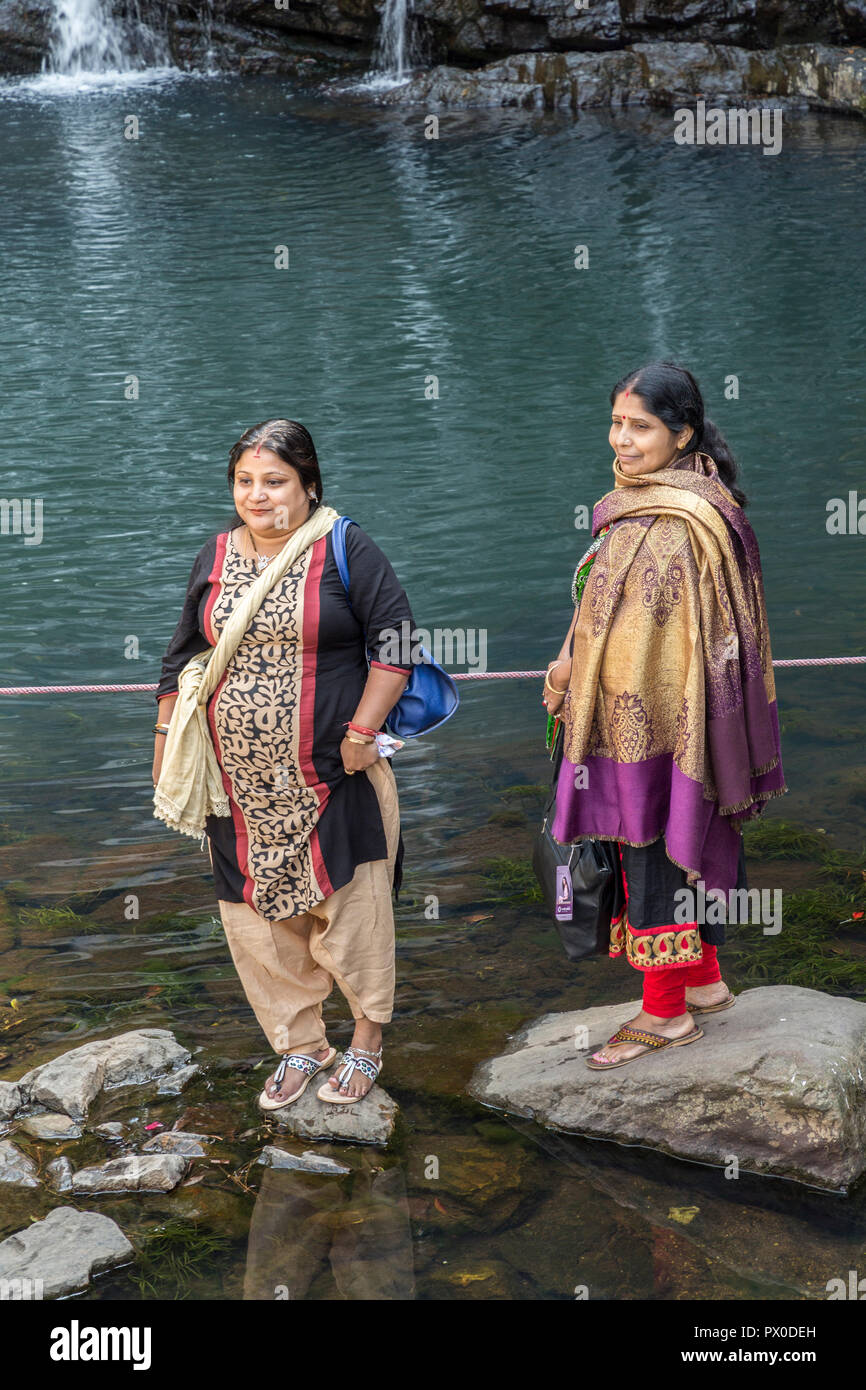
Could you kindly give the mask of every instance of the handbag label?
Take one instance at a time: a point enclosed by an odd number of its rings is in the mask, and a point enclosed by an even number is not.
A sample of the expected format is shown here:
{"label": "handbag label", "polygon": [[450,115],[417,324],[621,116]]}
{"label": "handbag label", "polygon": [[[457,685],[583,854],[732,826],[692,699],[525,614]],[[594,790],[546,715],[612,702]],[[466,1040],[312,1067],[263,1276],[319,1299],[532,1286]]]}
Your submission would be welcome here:
{"label": "handbag label", "polygon": [[573,888],[571,871],[568,865],[557,864],[555,869],[556,879],[555,908],[555,920],[560,921],[571,921],[573,916]]}

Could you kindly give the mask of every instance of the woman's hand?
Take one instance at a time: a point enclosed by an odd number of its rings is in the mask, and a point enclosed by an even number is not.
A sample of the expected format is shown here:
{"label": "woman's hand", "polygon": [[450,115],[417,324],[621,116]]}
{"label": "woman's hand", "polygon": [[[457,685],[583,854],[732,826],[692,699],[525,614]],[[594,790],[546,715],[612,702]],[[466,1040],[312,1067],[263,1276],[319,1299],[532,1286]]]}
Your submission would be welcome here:
{"label": "woman's hand", "polygon": [[[570,682],[571,668],[571,659],[561,659],[549,664],[547,675],[547,681],[544,686],[542,698],[549,715],[556,715],[561,707]],[[558,689],[551,689],[552,685]]]}
{"label": "woman's hand", "polygon": [[344,768],[347,774],[352,774],[360,771],[372,765],[380,756],[376,743],[374,739],[363,743],[345,737],[340,746],[340,752]]}

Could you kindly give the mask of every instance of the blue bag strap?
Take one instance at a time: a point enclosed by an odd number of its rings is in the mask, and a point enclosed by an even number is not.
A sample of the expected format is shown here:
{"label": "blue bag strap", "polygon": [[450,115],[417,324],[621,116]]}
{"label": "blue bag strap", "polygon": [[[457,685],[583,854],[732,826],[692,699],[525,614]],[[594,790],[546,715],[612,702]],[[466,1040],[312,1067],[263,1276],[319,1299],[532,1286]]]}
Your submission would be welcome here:
{"label": "blue bag strap", "polygon": [[353,519],[346,516],[339,516],[332,527],[332,545],[335,562],[351,608],[351,602],[349,598],[349,584],[350,580],[346,548],[346,531],[349,525],[354,524]]}

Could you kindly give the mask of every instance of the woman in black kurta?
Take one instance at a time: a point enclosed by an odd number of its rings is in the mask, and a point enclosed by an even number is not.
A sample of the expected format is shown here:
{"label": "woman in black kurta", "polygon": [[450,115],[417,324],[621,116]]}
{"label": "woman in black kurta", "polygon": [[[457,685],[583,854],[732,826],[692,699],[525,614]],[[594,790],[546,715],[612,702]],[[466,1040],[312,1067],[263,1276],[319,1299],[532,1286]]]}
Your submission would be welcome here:
{"label": "woman in black kurta", "polygon": [[[369,733],[346,733],[380,672],[389,674],[377,730],[410,672],[412,656],[397,648],[404,665],[394,665],[395,635],[415,630],[407,596],[383,552],[358,525],[349,525],[345,538],[350,587],[347,594],[335,561],[332,531],[310,544],[265,597],[207,706],[207,718],[232,815],[207,817],[207,834],[217,896],[232,951],[250,1001],[276,1050],[302,1058],[283,1067],[278,1090],[265,1097],[276,1104],[298,1095],[297,1074],[313,1075],[302,1056],[328,1050],[321,1035],[321,1001],[308,998],[309,978],[328,973],[344,987],[344,973],[334,955],[334,931],[326,952],[290,960],[298,930],[318,933],[313,908],[342,907],[358,916],[374,911],[382,915],[377,948],[393,955],[393,915],[382,907],[381,883],[363,906],[352,888],[360,865],[379,865],[400,888],[403,849],[390,764],[363,751],[364,767],[348,768],[356,744],[372,744]],[[270,421],[248,432],[233,450],[235,506],[247,523],[210,536],[194,560],[181,616],[164,657],[157,698],[160,703],[176,693],[179,672],[192,657],[215,644],[236,603],[286,538],[287,528],[272,535],[275,496],[301,499],[292,517],[300,525],[320,501],[321,484],[312,443],[299,455],[295,422]],[[364,1010],[363,990],[344,988],[356,1016],[378,1024],[391,1018],[386,969],[378,962],[372,1009]],[[365,1094],[377,1065],[378,1050],[357,1045],[356,1078],[341,1097]],[[342,930],[348,955],[372,924],[359,920],[352,931]],[[274,960],[258,961],[248,947],[255,936]],[[387,844],[386,818],[397,826],[397,844]],[[319,980],[316,992],[325,997],[332,980]],[[286,948],[285,923],[291,922],[295,935]],[[251,510],[249,502],[263,502],[264,517]],[[241,956],[259,979],[246,978]]]}

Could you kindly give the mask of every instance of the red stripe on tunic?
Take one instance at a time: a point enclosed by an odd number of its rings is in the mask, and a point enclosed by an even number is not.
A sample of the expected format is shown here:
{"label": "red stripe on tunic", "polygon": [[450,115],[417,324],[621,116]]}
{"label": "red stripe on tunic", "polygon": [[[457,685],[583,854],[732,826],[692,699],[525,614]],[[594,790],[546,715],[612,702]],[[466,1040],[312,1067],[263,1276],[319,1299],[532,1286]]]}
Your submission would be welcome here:
{"label": "red stripe on tunic", "polygon": [[222,574],[229,533],[223,533],[217,537],[215,556],[213,565],[207,581],[212,586],[210,594],[206,604],[203,620],[204,631],[210,644],[215,647],[217,641],[211,625],[211,614],[222,587]]}
{"label": "red stripe on tunic", "polygon": [[[327,546],[327,537],[321,537],[311,548],[311,558],[304,586],[304,609],[302,639],[303,650],[299,718],[299,764],[305,783],[315,791],[321,813],[330,794],[329,788],[319,779],[313,760],[314,718],[320,602],[319,593]],[[313,828],[310,838],[310,847],[314,874],[319,887],[325,897],[334,892],[321,850],[317,828]]]}
{"label": "red stripe on tunic", "polygon": [[232,796],[233,789],[230,779],[223,766],[222,754],[213,711],[216,702],[228,676],[227,670],[220,681],[213,695],[208,702],[207,716],[213,742],[220,768],[223,785],[228,797],[235,833],[238,867],[244,878],[243,896],[245,901],[252,907],[255,884],[248,872],[248,850],[249,844],[246,824],[241,809]]}

